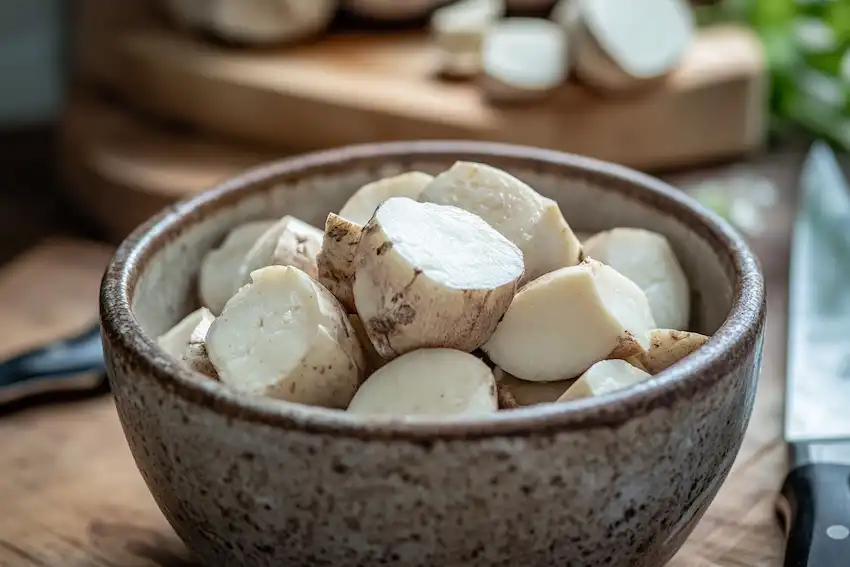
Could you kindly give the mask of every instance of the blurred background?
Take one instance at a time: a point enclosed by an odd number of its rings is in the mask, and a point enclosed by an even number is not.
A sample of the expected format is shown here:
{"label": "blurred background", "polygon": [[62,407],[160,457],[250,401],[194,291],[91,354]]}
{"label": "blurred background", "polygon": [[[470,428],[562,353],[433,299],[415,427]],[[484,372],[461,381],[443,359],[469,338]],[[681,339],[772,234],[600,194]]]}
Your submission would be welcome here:
{"label": "blurred background", "polygon": [[[461,10],[435,17],[432,13],[447,0],[377,0],[304,2],[289,15],[268,1],[100,0],[33,0],[0,5],[0,71],[5,77],[0,98],[0,130],[6,147],[3,196],[10,204],[29,212],[34,193],[13,187],[50,185],[51,199],[37,203],[45,211],[58,206],[61,225],[72,213],[87,231],[117,243],[130,229],[169,202],[200,190],[251,164],[283,155],[349,143],[416,138],[470,138],[530,144],[595,156],[659,174],[696,172],[718,164],[755,160],[819,136],[843,150],[850,146],[850,3],[846,0],[730,0],[694,3],[693,17],[699,28],[661,80],[613,83],[604,77],[607,62],[584,64],[586,50],[570,40],[568,72],[550,77],[545,55],[535,63],[557,88],[496,87],[476,56],[481,49],[482,9]],[[738,188],[731,192],[715,184],[713,192],[700,191],[698,197],[748,229],[756,218]],[[547,18],[568,30],[571,1],[509,0],[507,15]],[[7,240],[10,251],[28,239],[29,231],[15,229]],[[755,189],[756,203],[771,201],[765,189]],[[481,0],[467,0],[456,4],[504,4]]]}
{"label": "blurred background", "polygon": [[[27,0],[0,4],[0,358],[86,328],[96,319],[98,282],[115,245],[152,213],[254,165],[287,155],[346,144],[404,139],[465,138],[533,145],[594,156],[656,174],[720,213],[746,235],[761,260],[768,282],[769,312],[762,382],[747,453],[757,463],[727,499],[747,509],[711,511],[676,565],[780,565],[783,545],[772,514],[772,497],[784,473],[780,431],[788,292],[789,241],[796,208],[801,165],[812,140],[827,141],[843,164],[850,146],[850,0],[738,0],[702,1],[622,0],[624,6],[651,6],[630,27],[637,29],[653,18],[670,23],[667,31],[630,35],[604,17],[589,24],[577,16],[578,0],[507,0],[507,15],[534,19],[505,22],[500,0]],[[150,527],[142,530],[101,532],[103,548],[127,555],[130,545],[103,543],[110,537],[140,541],[170,565],[183,565],[184,550],[148,500],[140,482],[125,453],[111,403],[102,396],[71,407],[25,389],[0,390],[0,429],[5,485],[0,481],[0,501],[23,485],[20,510],[44,510],[42,494],[45,462],[75,479],[79,501],[62,497],[67,526],[83,525],[104,507]],[[94,482],[96,465],[131,476],[121,500],[103,502]],[[82,566],[99,564],[85,545],[57,553],[59,564],[76,552]],[[22,519],[19,525],[61,549],[68,541]],[[104,393],[102,380],[88,378],[53,386]],[[48,448],[56,438],[64,440],[61,460]],[[31,555],[52,548],[32,537]],[[149,565],[123,556],[117,565]],[[27,560],[10,565],[53,564]]]}

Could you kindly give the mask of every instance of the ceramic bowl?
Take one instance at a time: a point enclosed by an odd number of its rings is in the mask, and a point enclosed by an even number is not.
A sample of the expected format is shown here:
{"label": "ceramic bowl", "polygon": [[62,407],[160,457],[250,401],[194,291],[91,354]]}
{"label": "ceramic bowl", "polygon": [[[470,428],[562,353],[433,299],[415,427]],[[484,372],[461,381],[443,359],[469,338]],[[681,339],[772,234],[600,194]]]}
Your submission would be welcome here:
{"label": "ceramic bowl", "polygon": [[[658,566],[673,555],[708,506],[732,466],[751,413],[761,356],[765,307],[764,282],[757,261],[741,237],[724,222],[675,189],[649,176],[599,161],[538,149],[483,143],[433,141],[358,146],[290,158],[248,172],[197,197],[166,209],[124,241],[103,278],[101,315],[108,372],[122,426],[139,470],[166,518],[189,547],[209,566],[518,566]],[[513,173],[558,203],[575,230],[594,231],[615,226],[645,227],[668,235],[693,287],[693,329],[714,335],[703,348],[642,385],[592,399],[506,411],[486,418],[415,422],[369,421],[342,412],[241,396],[221,384],[186,370],[157,347],[154,338],[196,306],[195,277],[204,254],[234,226],[246,220],[291,214],[319,226],[363,183],[414,168],[437,174],[459,159],[485,162]]]}

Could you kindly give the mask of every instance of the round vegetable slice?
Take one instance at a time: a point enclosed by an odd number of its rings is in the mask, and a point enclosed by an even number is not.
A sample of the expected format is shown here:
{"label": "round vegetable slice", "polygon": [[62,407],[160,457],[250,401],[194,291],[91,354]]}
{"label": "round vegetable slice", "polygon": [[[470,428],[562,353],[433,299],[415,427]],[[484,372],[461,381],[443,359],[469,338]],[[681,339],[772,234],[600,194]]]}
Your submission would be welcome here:
{"label": "round vegetable slice", "polygon": [[256,221],[246,223],[233,229],[218,248],[211,251],[205,256],[200,269],[199,278],[199,293],[202,303],[214,313],[220,313],[227,300],[237,291],[242,282],[239,273],[239,268],[248,252],[261,235],[274,225],[274,221]]}
{"label": "round vegetable slice", "polygon": [[583,242],[583,247],[586,255],[610,266],[633,281],[644,291],[658,327],[668,329],[686,329],[690,319],[690,290],[687,278],[668,240],[663,235],[643,229],[621,227],[599,233]]}
{"label": "round vegetable slice", "polygon": [[483,75],[482,88],[486,98],[497,101],[510,102],[534,100],[544,97],[566,80],[568,72],[568,50],[566,33],[562,27],[551,21],[538,18],[507,18],[492,25],[485,34],[482,47],[481,63]]}
{"label": "round vegetable slice", "polygon": [[362,225],[368,222],[380,204],[392,197],[406,197],[417,199],[422,190],[433,180],[433,176],[417,171],[413,171],[368,183],[356,191],[340,210],[338,216],[358,224]]}
{"label": "round vegetable slice", "polygon": [[605,360],[596,363],[578,378],[556,401],[561,402],[606,394],[637,384],[651,377],[651,375],[637,368],[623,360]]}
{"label": "round vegetable slice", "polygon": [[521,249],[523,254],[526,271],[522,281],[529,281],[559,268],[577,264],[581,251],[581,245],[565,220],[556,202],[542,196],[522,181],[506,172],[488,165],[474,162],[458,161],[450,168],[436,177],[421,193],[419,201],[455,206],[476,214]]}
{"label": "round vegetable slice", "polygon": [[520,289],[491,338],[482,348],[494,363],[515,376],[525,380],[546,382],[575,378],[598,361],[609,358],[628,358],[649,347],[648,332],[655,327],[646,297],[638,286],[612,268],[591,259],[579,265],[560,269],[543,276]]}
{"label": "round vegetable slice", "polygon": [[272,265],[293,266],[298,268],[313,278],[317,277],[317,257],[322,246],[323,232],[319,229],[292,216],[284,216],[259,237],[247,253],[239,269],[240,286],[250,282],[252,272],[263,267]]}
{"label": "round vegetable slice", "polygon": [[227,303],[222,313],[212,324],[206,338],[207,350],[221,381],[241,392],[253,395],[263,395],[289,401],[335,408],[346,408],[362,379],[366,365],[361,347],[347,316],[337,300],[323,287],[298,268],[287,266],[269,266],[252,272],[252,282],[239,290]]}
{"label": "round vegetable slice", "polygon": [[440,348],[416,350],[403,355],[390,362],[370,376],[357,391],[348,408],[348,412],[365,415],[408,417],[415,416],[435,416],[483,415],[493,413],[498,409],[495,381],[489,367],[476,357],[462,351]]}
{"label": "round vegetable slice", "polygon": [[479,217],[459,208],[418,202],[397,196],[383,203],[363,230],[357,252],[357,265],[353,290],[357,311],[376,350],[383,357],[389,359],[418,348],[443,347],[471,351],[481,346],[489,337],[510,303],[523,272],[522,254],[518,248]]}

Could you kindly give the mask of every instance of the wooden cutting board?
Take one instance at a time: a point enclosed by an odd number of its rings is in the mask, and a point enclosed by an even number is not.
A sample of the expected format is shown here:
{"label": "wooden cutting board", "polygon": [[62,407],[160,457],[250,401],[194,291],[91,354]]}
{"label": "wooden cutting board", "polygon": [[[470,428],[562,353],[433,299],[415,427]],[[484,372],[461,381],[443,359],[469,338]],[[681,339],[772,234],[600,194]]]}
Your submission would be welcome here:
{"label": "wooden cutting board", "polygon": [[63,119],[60,151],[65,187],[82,212],[98,224],[111,241],[120,241],[136,227],[163,208],[178,200],[195,194],[254,165],[274,159],[278,155],[202,137],[192,132],[180,131],[141,118],[129,110],[86,93],[77,93],[67,101]]}
{"label": "wooden cutting board", "polygon": [[[134,465],[123,436],[111,397],[100,396],[88,399],[30,407],[10,413],[0,410],[0,566],[7,567],[199,567],[159,512]],[[711,507],[670,567],[780,567],[784,543],[773,516],[773,501],[784,474],[784,448],[781,437],[786,302],[787,238],[790,225],[789,205],[794,197],[785,195],[783,204],[769,212],[769,232],[754,243],[768,274],[769,311],[762,378],[750,427],[734,468]],[[109,249],[76,240],[50,240],[0,269],[0,357],[40,342],[51,339],[88,323],[96,314],[97,287]]]}
{"label": "wooden cutting board", "polygon": [[577,85],[565,86],[546,103],[520,108],[498,108],[485,103],[473,83],[447,83],[434,77],[434,54],[426,36],[415,31],[404,34],[341,34],[310,44],[287,48],[258,50],[225,48],[165,29],[131,30],[110,38],[95,52],[103,61],[90,67],[97,70],[98,80],[145,110],[248,142],[299,151],[353,143],[403,139],[467,138],[527,144],[589,155],[644,169],[660,169],[694,164],[742,154],[761,146],[765,135],[765,65],[761,47],[754,34],[740,27],[725,27],[703,31],[679,69],[656,91],[617,100],[604,99]]}

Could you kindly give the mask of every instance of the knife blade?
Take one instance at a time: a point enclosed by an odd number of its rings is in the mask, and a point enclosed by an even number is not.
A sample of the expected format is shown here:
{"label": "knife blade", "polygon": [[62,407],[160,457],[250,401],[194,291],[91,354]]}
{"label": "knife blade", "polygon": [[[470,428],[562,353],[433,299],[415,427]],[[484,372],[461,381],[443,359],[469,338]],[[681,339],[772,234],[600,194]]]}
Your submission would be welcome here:
{"label": "knife blade", "polygon": [[845,567],[850,564],[850,189],[835,156],[826,144],[818,142],[813,145],[803,167],[799,206],[794,226],[791,248],[789,321],[784,435],[790,451],[790,470],[783,484],[777,506],[786,531],[785,567]]}

